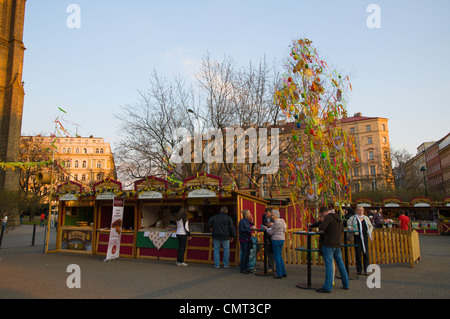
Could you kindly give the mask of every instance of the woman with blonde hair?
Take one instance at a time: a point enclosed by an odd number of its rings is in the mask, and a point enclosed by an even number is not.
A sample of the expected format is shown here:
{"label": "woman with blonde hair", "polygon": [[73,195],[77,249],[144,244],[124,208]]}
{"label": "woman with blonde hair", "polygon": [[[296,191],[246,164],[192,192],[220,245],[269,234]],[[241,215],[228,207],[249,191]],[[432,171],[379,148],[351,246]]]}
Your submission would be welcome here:
{"label": "woman with blonde hair", "polygon": [[186,212],[185,207],[181,207],[175,218],[177,225],[176,235],[178,240],[179,247],[178,248],[177,259],[176,266],[186,266],[189,264],[184,263],[184,255],[186,250],[187,240],[191,238],[189,228],[188,218]]}
{"label": "woman with blonde hair", "polygon": [[271,228],[268,228],[265,226],[262,227],[267,231],[267,233],[272,236],[272,247],[276,268],[276,276],[273,277],[276,279],[280,279],[283,277],[287,277],[284,261],[282,257],[282,248],[284,244],[285,239],[286,225],[285,221],[281,218],[280,219],[280,214],[278,210],[272,210],[272,214],[273,224]]}

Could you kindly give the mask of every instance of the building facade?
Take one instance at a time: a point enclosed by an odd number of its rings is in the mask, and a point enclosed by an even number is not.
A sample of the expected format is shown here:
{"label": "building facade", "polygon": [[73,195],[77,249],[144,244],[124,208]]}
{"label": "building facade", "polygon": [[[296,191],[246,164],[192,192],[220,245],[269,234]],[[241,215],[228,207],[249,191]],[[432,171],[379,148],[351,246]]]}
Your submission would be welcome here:
{"label": "building facade", "polygon": [[353,164],[351,169],[352,187],[352,192],[365,191],[370,191],[380,189],[392,189],[394,186],[390,153],[390,147],[388,123],[388,119],[379,117],[364,117],[361,113],[357,113],[352,117],[348,117],[341,120],[342,128],[354,136],[359,162]]}
{"label": "building facade", "polygon": [[[58,138],[38,135],[36,136],[23,136],[20,141],[24,147],[23,152],[28,154],[28,158],[24,155],[23,160],[34,160],[30,156],[38,150],[46,155],[39,158],[43,160],[53,159],[56,165],[53,176],[54,184],[60,184],[70,180],[75,181],[83,185],[86,190],[90,190],[93,184],[105,178],[117,179],[115,163],[110,144],[105,142],[103,138],[95,137],[62,137]],[[45,172],[49,169],[43,169]]]}
{"label": "building facade", "polygon": [[450,133],[449,133],[430,146],[425,150],[425,157],[429,189],[435,191],[440,191],[444,192],[446,183],[448,186],[449,168],[448,148],[450,141]]}
{"label": "building facade", "polygon": [[428,187],[428,173],[426,169],[426,165],[425,154],[426,149],[435,142],[423,142],[417,149],[417,154],[405,163],[405,180],[404,182],[406,189],[410,190],[419,189],[425,189],[425,187]]}
{"label": "building facade", "polygon": [[450,195],[450,137],[448,134],[445,139],[440,143],[439,144],[439,154],[441,161],[441,166],[443,181],[443,189],[446,194],[446,195]]}

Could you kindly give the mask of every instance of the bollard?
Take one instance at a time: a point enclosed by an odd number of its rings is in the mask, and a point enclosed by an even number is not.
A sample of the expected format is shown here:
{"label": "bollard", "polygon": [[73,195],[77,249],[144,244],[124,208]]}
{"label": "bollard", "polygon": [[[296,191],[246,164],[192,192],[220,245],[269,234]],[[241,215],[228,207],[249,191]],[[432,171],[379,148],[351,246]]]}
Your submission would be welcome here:
{"label": "bollard", "polygon": [[4,229],[3,225],[1,225],[1,229],[0,240],[0,247],[1,249],[2,239],[3,239]]}
{"label": "bollard", "polygon": [[34,246],[35,240],[36,226],[36,224],[33,224],[33,228],[32,241],[32,246]]}

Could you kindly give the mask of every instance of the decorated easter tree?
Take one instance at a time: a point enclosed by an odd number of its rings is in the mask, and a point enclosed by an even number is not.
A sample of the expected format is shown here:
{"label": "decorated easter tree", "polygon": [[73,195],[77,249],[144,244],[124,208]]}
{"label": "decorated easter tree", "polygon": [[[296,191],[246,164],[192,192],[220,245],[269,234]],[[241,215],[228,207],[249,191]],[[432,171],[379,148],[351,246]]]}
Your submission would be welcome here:
{"label": "decorated easter tree", "polygon": [[307,200],[314,205],[315,216],[317,217],[319,203],[339,205],[348,200],[351,195],[349,183],[349,170],[353,162],[358,161],[353,137],[342,129],[340,120],[347,116],[346,105],[344,96],[351,87],[348,76],[341,75],[334,70],[330,70],[326,62],[321,60],[311,41],[307,39],[301,39],[292,43],[291,52],[286,66],[286,71],[275,94],[275,101],[292,123],[292,150],[285,160],[285,165],[281,165],[285,181],[289,180],[291,191],[291,196],[295,199],[306,196]]}

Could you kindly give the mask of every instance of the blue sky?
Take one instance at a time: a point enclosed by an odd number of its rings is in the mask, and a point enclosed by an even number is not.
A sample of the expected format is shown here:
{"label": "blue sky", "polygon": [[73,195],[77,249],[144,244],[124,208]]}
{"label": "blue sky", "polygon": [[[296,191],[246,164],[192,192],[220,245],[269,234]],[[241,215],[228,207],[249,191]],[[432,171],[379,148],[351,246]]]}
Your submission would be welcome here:
{"label": "blue sky", "polygon": [[[437,140],[449,132],[450,104],[447,97],[450,86],[450,0],[419,1],[337,0],[332,1],[196,0],[184,1],[120,0],[28,0],[25,14],[24,43],[26,48],[24,60],[23,79],[25,83],[25,97],[22,130],[23,135],[52,132],[59,107],[67,111],[65,118],[80,125],[78,131],[80,135],[102,137],[114,147],[114,141],[118,140],[118,122],[111,115],[120,111],[120,106],[137,102],[137,90],[146,90],[153,70],[169,78],[180,75],[191,81],[198,68],[198,63],[208,51],[213,58],[220,60],[227,54],[240,66],[247,66],[250,62],[257,63],[266,56],[267,62],[280,61],[288,55],[290,42],[303,36],[311,39],[322,58],[339,71],[350,76],[353,89],[347,104],[349,116],[360,111],[366,116],[388,117],[391,146],[396,149],[405,149],[414,154],[421,142]],[[72,14],[65,11],[70,4],[77,4],[81,10],[81,28],[67,28],[66,20]],[[381,10],[381,28],[368,28],[366,22],[370,14],[366,8],[371,4],[377,4]],[[68,125],[68,129],[75,131],[75,126]]]}

